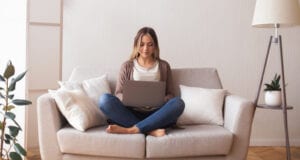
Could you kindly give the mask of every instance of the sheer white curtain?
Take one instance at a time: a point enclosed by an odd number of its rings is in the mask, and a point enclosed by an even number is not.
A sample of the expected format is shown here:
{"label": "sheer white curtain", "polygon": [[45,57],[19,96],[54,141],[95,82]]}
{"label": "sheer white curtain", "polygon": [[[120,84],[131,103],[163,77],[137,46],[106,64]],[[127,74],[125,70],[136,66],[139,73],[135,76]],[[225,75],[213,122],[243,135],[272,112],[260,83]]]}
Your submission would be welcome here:
{"label": "sheer white curtain", "polygon": [[[0,73],[3,74],[5,68],[8,60],[11,60],[15,67],[16,75],[26,70],[25,66],[26,64],[26,11],[27,5],[26,7],[27,0],[0,0]],[[24,144],[25,114],[25,107],[18,107],[14,111],[17,116],[17,120],[22,127],[23,131],[19,136],[18,140],[19,140],[21,144]],[[16,87],[15,96],[17,98],[25,98],[25,79],[18,82]]]}

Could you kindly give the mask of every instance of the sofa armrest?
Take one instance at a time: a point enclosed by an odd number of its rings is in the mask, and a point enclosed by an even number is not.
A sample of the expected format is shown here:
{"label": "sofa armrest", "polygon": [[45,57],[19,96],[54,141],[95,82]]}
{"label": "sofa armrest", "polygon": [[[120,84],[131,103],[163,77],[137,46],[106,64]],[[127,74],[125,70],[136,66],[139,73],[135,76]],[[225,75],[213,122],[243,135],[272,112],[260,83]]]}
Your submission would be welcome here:
{"label": "sofa armrest", "polygon": [[61,160],[62,158],[62,154],[59,148],[57,137],[57,131],[65,124],[65,120],[62,116],[57,107],[55,101],[49,94],[45,94],[40,96],[37,100],[37,113],[38,123],[39,143],[41,158],[44,160]]}
{"label": "sofa armrest", "polygon": [[235,159],[244,160],[246,159],[249,143],[251,131],[252,124],[255,108],[253,102],[250,101],[244,98],[234,95],[229,95],[225,97],[224,116],[224,127],[230,131],[234,134],[234,138],[231,151],[228,156],[229,159]]}

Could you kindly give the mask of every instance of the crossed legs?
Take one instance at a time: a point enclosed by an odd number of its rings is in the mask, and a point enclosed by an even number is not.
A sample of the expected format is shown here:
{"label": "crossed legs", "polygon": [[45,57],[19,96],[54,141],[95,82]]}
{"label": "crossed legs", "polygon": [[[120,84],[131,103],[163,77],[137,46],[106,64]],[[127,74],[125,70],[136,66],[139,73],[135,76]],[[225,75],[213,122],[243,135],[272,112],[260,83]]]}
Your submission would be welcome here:
{"label": "crossed legs", "polygon": [[163,106],[159,109],[148,115],[145,115],[134,112],[123,105],[121,101],[116,97],[110,94],[104,94],[100,99],[99,104],[102,111],[107,117],[116,123],[116,124],[108,126],[106,130],[107,132],[111,133],[128,134],[143,133],[158,137],[159,136],[163,136],[166,134],[165,127],[176,123],[177,118],[180,116],[184,109],[184,102],[180,98],[176,97],[170,100]]}

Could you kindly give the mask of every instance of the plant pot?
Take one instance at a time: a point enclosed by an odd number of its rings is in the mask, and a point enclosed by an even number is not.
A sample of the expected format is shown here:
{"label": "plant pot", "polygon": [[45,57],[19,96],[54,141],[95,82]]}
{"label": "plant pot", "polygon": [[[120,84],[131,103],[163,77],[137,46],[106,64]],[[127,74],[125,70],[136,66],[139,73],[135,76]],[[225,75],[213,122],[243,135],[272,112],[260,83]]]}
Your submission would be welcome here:
{"label": "plant pot", "polygon": [[265,104],[271,106],[280,106],[282,103],[282,98],[281,91],[265,91]]}

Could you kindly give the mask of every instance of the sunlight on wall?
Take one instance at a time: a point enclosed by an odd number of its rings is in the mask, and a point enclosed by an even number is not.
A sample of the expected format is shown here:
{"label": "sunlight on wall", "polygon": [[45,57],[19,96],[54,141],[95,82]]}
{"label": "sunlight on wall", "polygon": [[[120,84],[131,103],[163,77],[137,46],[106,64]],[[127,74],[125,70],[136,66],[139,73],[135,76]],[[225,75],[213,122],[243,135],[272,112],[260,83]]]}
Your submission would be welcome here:
{"label": "sunlight on wall", "polygon": [[[0,28],[0,73],[3,73],[6,66],[8,60],[11,60],[14,66],[15,66],[16,74],[17,75],[24,71],[25,71],[26,59],[25,60],[26,54],[26,6],[27,0],[0,0],[0,23],[1,21]],[[13,111],[17,116],[17,120],[23,129],[23,131],[18,139],[22,145],[24,143],[25,115],[25,107],[19,107]],[[17,83],[15,95],[16,98],[25,98],[25,79],[23,79]]]}

